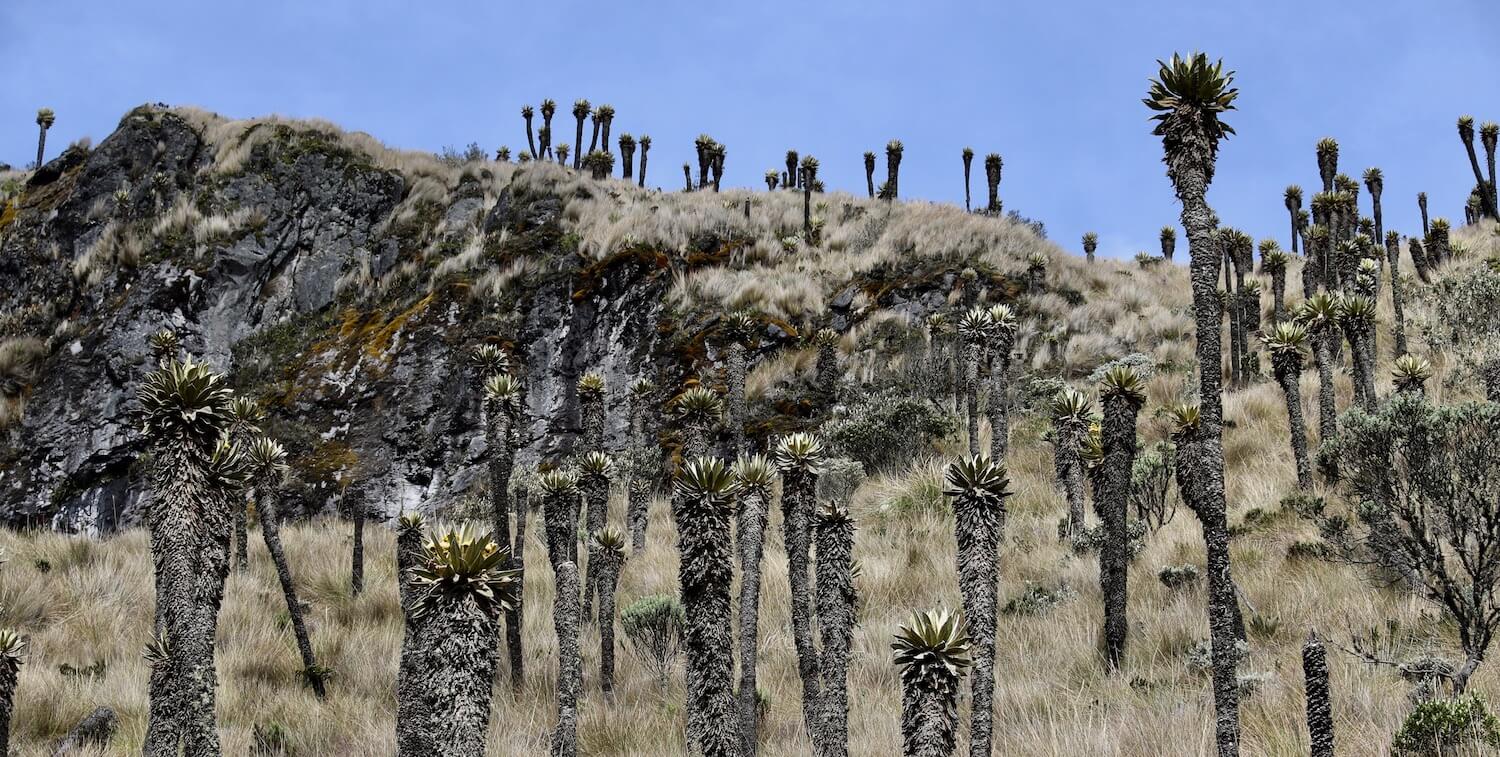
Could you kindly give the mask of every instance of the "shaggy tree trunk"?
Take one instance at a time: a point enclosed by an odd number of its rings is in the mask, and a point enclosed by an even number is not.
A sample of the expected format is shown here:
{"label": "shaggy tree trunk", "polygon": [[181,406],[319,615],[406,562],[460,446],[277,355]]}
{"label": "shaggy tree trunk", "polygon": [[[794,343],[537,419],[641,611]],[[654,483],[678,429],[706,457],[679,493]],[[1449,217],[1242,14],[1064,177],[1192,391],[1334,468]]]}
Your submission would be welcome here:
{"label": "shaggy tree trunk", "polygon": [[1377,399],[1374,383],[1375,360],[1374,323],[1361,322],[1352,324],[1348,330],[1352,353],[1351,358],[1358,389],[1357,393],[1362,407],[1368,412],[1372,412],[1376,409]]}
{"label": "shaggy tree trunk", "polygon": [[976,340],[971,339],[964,346],[965,354],[964,369],[965,373],[963,391],[966,402],[967,417],[968,451],[971,456],[979,453],[979,419],[978,398],[981,379],[979,373],[981,344]]}
{"label": "shaggy tree trunk", "polygon": [[[177,448],[157,448],[153,477],[155,499],[149,518],[154,540],[164,551],[154,556],[159,576],[158,605],[163,607],[163,623],[172,661],[171,689],[176,728],[152,728],[149,732],[160,738],[181,737],[183,754],[189,757],[217,755],[221,752],[215,721],[216,676],[214,646],[218,617],[230,560],[231,501],[243,494],[211,483],[190,450]],[[147,743],[143,751],[152,754],[176,754],[177,744]]]}
{"label": "shaggy tree trunk", "polygon": [[1312,480],[1307,438],[1302,410],[1299,385],[1301,369],[1301,358],[1295,355],[1284,357],[1273,354],[1272,358],[1275,377],[1283,392],[1289,420],[1291,445],[1293,450],[1299,490],[1308,491],[1312,488]]}
{"label": "shaggy tree trunk", "polygon": [[1330,694],[1329,677],[1324,646],[1315,634],[1310,634],[1302,649],[1302,657],[1305,682],[1306,707],[1312,757],[1334,757],[1334,734]]}
{"label": "shaggy tree trunk", "polygon": [[1128,569],[1129,565],[1128,504],[1132,470],[1137,448],[1136,427],[1138,406],[1131,398],[1115,393],[1104,398],[1104,416],[1101,431],[1104,457],[1097,474],[1095,508],[1104,525],[1105,538],[1100,557],[1101,583],[1104,605],[1104,621],[1103,636],[1106,659],[1111,670],[1118,670],[1124,657],[1128,626]]}
{"label": "shaggy tree trunk", "polygon": [[729,544],[729,508],[711,501],[693,500],[679,493],[673,498],[673,513],[679,532],[679,578],[686,622],[684,641],[687,663],[688,730],[690,745],[707,757],[738,757],[742,740],[732,694],[734,663],[730,592],[733,572],[732,556]]}
{"label": "shaggy tree trunk", "polygon": [[633,553],[638,554],[645,549],[646,540],[651,481],[645,477],[633,472],[628,485],[627,524],[630,531]]}
{"label": "shaggy tree trunk", "polygon": [[[173,674],[174,664],[170,659],[149,662],[148,690],[149,702],[148,725],[143,746],[143,757],[179,757],[178,746],[180,735],[176,720],[178,709],[173,688]],[[0,754],[9,754],[4,749],[4,740],[0,737]],[[0,681],[0,693],[3,693],[3,681]],[[9,709],[4,713],[7,720]]]}
{"label": "shaggy tree trunk", "polygon": [[[971,201],[971,166],[973,158],[972,152],[966,152],[962,155],[965,191],[965,206],[966,212],[972,212]],[[873,159],[867,163],[867,172],[873,174]],[[873,183],[871,183],[871,195],[873,198]]]}
{"label": "shaggy tree trunk", "polygon": [[234,532],[234,542],[235,548],[234,561],[237,572],[243,573],[248,571],[247,520],[247,502],[240,501],[233,504]]}
{"label": "shaggy tree trunk", "polygon": [[825,408],[831,408],[837,398],[837,384],[839,375],[836,343],[832,340],[821,340],[818,346],[815,370],[816,383]]}
{"label": "shaggy tree trunk", "polygon": [[640,159],[638,181],[638,187],[643,188],[646,181],[647,159],[647,154],[649,150],[649,144],[642,143],[640,147]]}
{"label": "shaggy tree trunk", "polygon": [[418,598],[411,582],[413,572],[421,563],[423,548],[423,536],[419,528],[404,528],[397,534],[396,547],[397,575],[404,631],[397,677],[397,753],[399,757],[419,757],[436,753],[437,746],[425,727],[428,719],[429,705],[422,695],[427,677],[421,650],[423,632],[420,625],[428,619],[417,619],[415,606]]}
{"label": "shaggy tree trunk", "polygon": [[1393,231],[1385,239],[1388,268],[1391,284],[1391,297],[1394,316],[1394,337],[1395,349],[1394,358],[1407,354],[1408,348],[1405,329],[1403,285],[1400,274],[1400,243],[1398,235]]}
{"label": "shaggy tree trunk", "polygon": [[924,689],[920,684],[903,682],[902,714],[903,752],[904,757],[951,757],[955,747],[958,715],[956,699],[957,681],[953,680],[942,690]]}
{"label": "shaggy tree trunk", "polygon": [[824,691],[821,698],[822,714],[820,723],[822,748],[821,753],[824,757],[846,757],[849,753],[848,714],[848,668],[854,621],[855,589],[852,578],[853,522],[846,517],[820,523],[817,530],[817,594],[819,634],[822,648],[820,670]]}
{"label": "shaggy tree trunk", "polygon": [[[585,506],[584,526],[586,534],[593,534],[604,528],[607,519],[609,488],[609,478],[590,474],[583,477],[581,491]],[[599,575],[595,565],[597,558],[596,550],[590,545],[587,552],[588,560],[585,567],[584,578],[585,599],[582,610],[582,616],[585,622],[593,618],[594,602]]]}
{"label": "shaggy tree trunk", "polygon": [[[1337,338],[1332,325],[1323,325],[1314,334],[1315,360],[1319,376],[1319,445],[1327,444],[1337,436],[1337,423],[1335,393],[1333,378],[1333,360],[1331,344],[1332,340]],[[1319,460],[1325,468],[1323,472],[1326,478],[1331,481],[1337,478],[1336,462],[1331,458]]]}
{"label": "shaggy tree trunk", "polygon": [[1279,323],[1286,318],[1285,298],[1286,280],[1286,273],[1284,268],[1276,268],[1271,274],[1273,301],[1272,324]]}
{"label": "shaggy tree trunk", "polygon": [[[10,755],[9,744],[10,725],[14,710],[14,694],[18,681],[20,664],[18,660],[15,664],[8,664],[0,663],[0,755]],[[153,704],[157,701],[153,698]]]}
{"label": "shaggy tree trunk", "polygon": [[1085,493],[1083,468],[1079,452],[1080,432],[1072,427],[1058,430],[1055,450],[1057,471],[1068,505],[1067,536],[1070,541],[1076,540],[1083,532],[1085,525]]}
{"label": "shaggy tree trunk", "polygon": [[357,494],[351,507],[354,520],[353,531],[351,578],[351,589],[352,595],[357,597],[362,593],[364,586],[364,537],[365,515],[364,503]]}
{"label": "shaggy tree trunk", "polygon": [[1242,328],[1242,308],[1239,301],[1239,294],[1232,276],[1234,266],[1232,256],[1225,241],[1220,243],[1223,247],[1224,279],[1226,296],[1225,309],[1229,321],[1230,343],[1230,378],[1231,386],[1238,386],[1243,379],[1241,374],[1242,360],[1241,344]]}
{"label": "shaggy tree trunk", "polygon": [[798,660],[798,672],[802,685],[802,706],[805,724],[816,751],[820,734],[817,724],[821,696],[817,652],[811,635],[814,612],[812,589],[809,578],[810,525],[816,489],[817,474],[801,470],[784,473],[782,502],[784,541],[788,564],[788,578],[791,595],[791,629]]}
{"label": "shaggy tree trunk", "polygon": [[991,425],[990,458],[1000,464],[1005,462],[1008,450],[1008,395],[1010,360],[1010,345],[1007,339],[997,340],[996,347],[992,350],[989,383],[988,417]]}
{"label": "shaggy tree trunk", "polygon": [[491,707],[491,699],[496,667],[495,640],[498,634],[498,607],[481,605],[471,594],[442,601],[428,612],[432,617],[423,619],[419,641],[425,669],[420,695],[431,704],[424,727],[433,743],[441,747],[436,753],[456,757],[484,757]]}
{"label": "shaggy tree trunk", "polygon": [[1203,525],[1208,557],[1210,593],[1209,619],[1213,644],[1216,739],[1218,757],[1238,757],[1240,733],[1236,668],[1237,659],[1232,630],[1235,604],[1229,564],[1222,440],[1222,365],[1220,313],[1216,284],[1220,255],[1212,237],[1214,224],[1206,196],[1213,156],[1207,136],[1192,133],[1180,136],[1182,143],[1167,151],[1168,173],[1182,207],[1179,219],[1188,236],[1199,376],[1201,438],[1193,452],[1195,470],[1186,481],[1200,507],[1196,510]]}
{"label": "shaggy tree trunk", "polygon": [[974,665],[971,684],[972,693],[971,756],[990,755],[992,738],[996,613],[999,574],[998,569],[999,550],[1005,522],[1004,503],[986,503],[962,495],[954,499],[957,569],[964,614],[970,625]]}
{"label": "shaggy tree trunk", "polygon": [[558,722],[554,735],[551,753],[552,757],[576,757],[578,752],[577,735],[578,703],[581,686],[581,661],[579,641],[580,612],[579,597],[579,581],[576,564],[564,559],[556,567],[555,629],[558,637],[559,667],[557,683]]}
{"label": "shaggy tree trunk", "polygon": [[761,577],[761,565],[768,514],[768,499],[764,492],[751,490],[743,495],[739,508],[737,528],[741,570],[741,580],[739,604],[740,630],[740,671],[738,703],[742,751],[748,757],[755,755],[758,747],[758,703],[757,680],[758,643],[758,620]]}
{"label": "shaggy tree trunk", "polygon": [[[1236,670],[1239,658],[1240,627],[1238,604],[1230,566],[1227,520],[1222,498],[1216,500],[1207,495],[1217,486],[1217,492],[1223,493],[1222,468],[1214,469],[1214,449],[1198,433],[1186,433],[1178,441],[1178,482],[1187,504],[1199,519],[1203,530],[1207,555],[1208,607],[1212,674],[1216,713],[1216,739],[1220,757],[1238,755],[1238,679]],[[1222,464],[1222,450],[1218,458]]]}
{"label": "shaggy tree trunk", "polygon": [[317,666],[305,621],[303,608],[297,597],[295,586],[280,538],[276,509],[275,481],[262,481],[256,505],[264,542],[273,560],[292,624],[303,667],[304,677],[319,700],[324,699],[326,695],[323,677]]}
{"label": "shaggy tree trunk", "polygon": [[507,650],[509,655],[511,681],[513,689],[519,690],[524,682],[524,660],[522,634],[524,626],[525,546],[530,507],[528,490],[520,489],[514,502],[515,520],[515,534],[509,566],[516,570],[516,595],[514,604],[506,611]]}
{"label": "shaggy tree trunk", "polygon": [[735,457],[748,454],[745,432],[746,414],[746,405],[745,384],[747,372],[746,346],[735,340],[728,346],[726,358],[726,375],[728,387],[727,402],[731,440]]}
{"label": "shaggy tree trunk", "polygon": [[564,562],[576,562],[577,532],[577,511],[578,493],[574,492],[550,493],[544,494],[543,501],[546,537],[550,563],[555,573]]}
{"label": "shaggy tree trunk", "polygon": [[599,556],[598,572],[600,647],[601,688],[607,698],[612,699],[614,688],[616,592],[623,556],[620,552],[608,551]]}

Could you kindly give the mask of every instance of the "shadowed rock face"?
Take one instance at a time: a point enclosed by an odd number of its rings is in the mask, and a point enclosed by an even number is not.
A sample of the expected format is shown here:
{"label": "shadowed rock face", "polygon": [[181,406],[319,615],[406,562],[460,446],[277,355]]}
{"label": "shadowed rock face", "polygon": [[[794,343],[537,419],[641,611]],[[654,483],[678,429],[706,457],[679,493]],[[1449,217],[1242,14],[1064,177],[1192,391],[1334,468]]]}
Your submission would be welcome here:
{"label": "shadowed rock face", "polygon": [[[609,384],[609,446],[624,446],[623,392],[652,365],[651,378],[671,382],[684,375],[664,352],[661,322],[670,271],[633,258],[589,268],[561,243],[559,198],[502,192],[488,212],[477,178],[464,177],[443,207],[423,208],[416,220],[395,217],[411,190],[410,179],[315,133],[268,123],[248,128],[273,130],[234,172],[210,171],[216,151],[188,120],[169,110],[143,106],[125,116],[117,131],[92,150],[72,149],[37,172],[11,220],[0,231],[0,311],[23,314],[1,339],[29,334],[47,340],[47,355],[34,369],[22,422],[0,433],[0,519],[11,524],[106,532],[138,522],[145,488],[135,460],[142,449],[130,415],[137,385],[152,366],[145,339],[165,327],[177,332],[186,351],[230,373],[239,390],[262,399],[270,414],[265,429],[288,445],[294,476],[284,509],[313,513],[339,504],[341,477],[374,514],[442,508],[484,476],[485,451],[466,353],[479,340],[499,337],[514,346],[533,421],[524,429],[520,465],[569,447],[578,425],[573,385],[586,370],[603,374]],[[339,293],[338,279],[366,265],[375,277],[421,255],[423,247],[465,228],[477,229],[483,240],[507,238],[486,255],[532,258],[543,267],[504,305],[470,296],[465,280],[400,284],[365,294]],[[112,222],[148,241],[138,266],[114,265],[91,286],[75,277],[74,262],[106,235]],[[237,228],[204,241],[187,232],[158,238],[150,230],[183,197],[205,216],[245,215]]]}

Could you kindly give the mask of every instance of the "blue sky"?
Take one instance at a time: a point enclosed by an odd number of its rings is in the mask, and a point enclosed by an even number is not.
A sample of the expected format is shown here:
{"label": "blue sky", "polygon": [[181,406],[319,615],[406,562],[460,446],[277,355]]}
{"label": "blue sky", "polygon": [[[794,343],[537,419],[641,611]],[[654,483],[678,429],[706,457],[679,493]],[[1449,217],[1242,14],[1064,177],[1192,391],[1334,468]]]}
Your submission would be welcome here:
{"label": "blue sky", "polygon": [[80,136],[105,137],[127,109],[144,102],[194,104],[238,118],[269,113],[323,117],[407,148],[525,143],[519,107],[552,96],[565,110],[578,96],[616,106],[616,130],[653,136],[651,183],[676,187],[695,135],[706,131],[727,146],[726,183],[756,187],[789,147],[817,155],[829,186],[863,192],[862,154],[898,137],[906,146],[901,179],[902,196],[962,203],[961,147],[976,149],[975,195],[983,196],[982,156],[992,150],[1004,156],[1004,205],[1045,222],[1052,238],[1074,251],[1083,231],[1099,232],[1102,252],[1123,257],[1157,248],[1157,230],[1178,212],[1141,99],[1158,57],[1203,48],[1238,71],[1240,110],[1229,118],[1240,134],[1225,144],[1210,199],[1225,223],[1286,242],[1285,184],[1316,185],[1314,142],[1330,134],[1342,143],[1341,170],[1354,176],[1372,164],[1384,170],[1386,228],[1417,230],[1416,192],[1428,192],[1434,214],[1458,218],[1473,181],[1453,125],[1460,113],[1500,121],[1500,4],[1487,0],[1144,2],[703,2],[396,2],[392,0],[114,0],[5,0],[0,6],[0,51],[10,70],[0,91],[0,160],[25,164],[35,151],[34,109],[45,104],[58,112],[48,155]]}

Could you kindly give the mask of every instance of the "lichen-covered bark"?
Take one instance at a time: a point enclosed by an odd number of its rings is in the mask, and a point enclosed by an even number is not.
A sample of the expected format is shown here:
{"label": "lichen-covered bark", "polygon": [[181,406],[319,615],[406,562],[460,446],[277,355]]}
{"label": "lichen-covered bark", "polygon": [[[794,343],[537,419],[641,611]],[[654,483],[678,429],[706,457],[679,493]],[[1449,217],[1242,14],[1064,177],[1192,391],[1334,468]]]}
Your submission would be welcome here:
{"label": "lichen-covered bark", "polygon": [[420,682],[422,698],[426,701],[424,729],[442,757],[484,757],[491,707],[491,697],[495,674],[499,611],[496,606],[478,603],[471,594],[441,599],[430,611],[420,625],[419,652],[423,659],[424,675]]}
{"label": "lichen-covered bark", "polygon": [[323,699],[326,695],[323,677],[318,669],[306,625],[302,606],[298,599],[294,582],[280,537],[275,488],[277,484],[271,480],[262,480],[258,486],[257,511],[263,537],[276,569],[280,585],[287,605],[306,679],[318,698]]}
{"label": "lichen-covered bark", "polygon": [[1104,417],[1101,430],[1104,458],[1097,473],[1095,508],[1104,524],[1106,535],[1100,557],[1101,583],[1104,605],[1104,646],[1106,659],[1111,669],[1118,669],[1124,657],[1128,628],[1128,569],[1129,565],[1128,502],[1132,468],[1137,448],[1136,425],[1138,406],[1132,399],[1117,393],[1104,398]]}
{"label": "lichen-covered bark", "polygon": [[734,340],[728,347],[726,356],[727,402],[731,440],[733,445],[733,453],[736,457],[749,454],[746,442],[745,426],[746,422],[746,405],[745,384],[747,372],[747,364],[746,345]]}
{"label": "lichen-covered bark", "polygon": [[[143,757],[177,757],[179,737],[176,720],[177,705],[173,700],[173,663],[169,659],[151,663],[148,679],[148,695],[149,699],[148,724],[143,747]],[[7,754],[1,748],[0,754]]]}
{"label": "lichen-covered bark", "polygon": [[788,578],[791,595],[791,629],[798,660],[798,672],[802,685],[802,706],[806,728],[816,746],[818,738],[817,720],[820,702],[820,685],[817,651],[813,644],[812,629],[814,611],[811,581],[809,575],[810,543],[810,523],[816,490],[817,474],[799,470],[786,472],[783,477],[782,509],[784,542],[788,561]]}
{"label": "lichen-covered bark", "polygon": [[552,757],[577,757],[578,751],[577,735],[578,703],[581,686],[581,659],[579,641],[580,611],[579,598],[579,580],[576,565],[571,561],[563,560],[556,567],[557,590],[554,614],[554,622],[558,639],[559,665],[557,684],[558,721],[554,734],[551,752]]}
{"label": "lichen-covered bark", "polygon": [[515,503],[515,532],[510,562],[511,567],[516,570],[516,596],[514,604],[506,610],[506,633],[510,667],[510,675],[513,688],[519,690],[524,680],[524,661],[522,635],[524,624],[525,549],[530,507],[530,493],[524,489],[517,492]]}
{"label": "lichen-covered bark", "polygon": [[974,664],[971,684],[972,692],[971,755],[990,755],[992,738],[996,615],[999,575],[998,566],[1000,542],[1006,515],[1003,503],[988,503],[960,495],[954,499],[955,533],[957,548],[957,571],[964,613],[969,622]]}
{"label": "lichen-covered bark", "polygon": [[963,392],[966,400],[968,443],[969,455],[979,454],[979,444],[978,399],[981,378],[979,374],[981,345],[977,340],[971,340],[964,345],[964,375]]}
{"label": "lichen-covered bark", "polygon": [[237,501],[233,506],[234,544],[234,560],[236,571],[242,573],[248,571],[247,522],[246,501]]}
{"label": "lichen-covered bark", "polygon": [[[580,491],[584,505],[584,521],[585,533],[594,534],[604,527],[607,518],[610,483],[608,478],[590,474],[583,477],[580,483]],[[593,618],[594,603],[599,577],[595,564],[597,556],[591,545],[588,550],[588,560],[585,566],[584,579],[585,597],[581,616],[586,620]]]}
{"label": "lichen-covered bark", "polygon": [[905,684],[902,701],[903,757],[950,757],[955,749],[958,716],[957,705],[957,680],[953,680],[945,690],[928,690],[914,684]]}
{"label": "lichen-covered bark", "polygon": [[429,704],[423,696],[426,675],[422,653],[422,624],[427,618],[416,618],[415,607],[418,597],[411,583],[412,571],[419,566],[422,552],[422,534],[419,528],[403,528],[398,534],[396,543],[397,575],[401,607],[404,618],[404,632],[397,678],[397,753],[399,757],[418,757],[435,753],[436,746],[425,729]]}
{"label": "lichen-covered bark", "polygon": [[733,569],[729,538],[728,508],[708,500],[696,500],[680,493],[673,497],[673,513],[679,532],[679,577],[686,621],[684,640],[688,669],[689,736],[705,757],[737,757],[740,753],[741,737],[732,696],[734,662],[730,596]]}
{"label": "lichen-covered bark", "polygon": [[1385,240],[1388,268],[1391,284],[1391,297],[1394,316],[1393,333],[1396,357],[1407,354],[1408,348],[1404,315],[1404,288],[1400,273],[1400,242],[1394,230]]}
{"label": "lichen-covered bark", "polygon": [[630,533],[633,553],[640,553],[645,547],[651,484],[650,480],[640,475],[632,474],[627,489],[627,510],[626,514],[627,526]]}
{"label": "lichen-covered bark", "polygon": [[768,514],[768,497],[766,492],[751,490],[742,496],[738,516],[738,545],[740,554],[741,580],[739,604],[740,634],[740,672],[738,696],[738,709],[743,754],[750,757],[758,751],[758,703],[757,683],[759,603],[761,584],[761,565]]}
{"label": "lichen-covered bark", "polygon": [[10,726],[14,710],[14,696],[19,674],[20,663],[11,664],[4,662],[0,662],[0,755],[8,755]]}
{"label": "lichen-covered bark", "polygon": [[598,622],[600,627],[600,676],[601,688],[607,697],[612,697],[614,687],[616,590],[622,565],[623,555],[612,551],[606,551],[599,556],[598,574],[599,608]]}
{"label": "lichen-covered bark", "polygon": [[989,396],[987,409],[991,428],[990,454],[992,460],[1004,463],[1008,450],[1008,419],[1009,399],[1008,394],[1010,362],[1010,339],[1000,339],[991,353],[991,369],[989,379]]}
{"label": "lichen-covered bark", "polygon": [[1306,707],[1312,757],[1334,757],[1334,734],[1326,653],[1324,646],[1315,635],[1310,635],[1302,648],[1302,658],[1305,683]]}
{"label": "lichen-covered bark", "polygon": [[1239,660],[1238,603],[1230,568],[1227,521],[1222,498],[1215,500],[1210,494],[1217,485],[1217,492],[1223,493],[1222,472],[1216,476],[1210,461],[1214,452],[1209,442],[1196,433],[1178,434],[1178,482],[1186,503],[1199,519],[1202,527],[1207,555],[1208,611],[1215,713],[1216,743],[1220,757],[1237,756],[1239,738],[1237,665]]}
{"label": "lichen-covered bark", "polygon": [[820,673],[824,689],[821,698],[821,754],[825,757],[846,757],[849,753],[848,712],[848,668],[854,621],[855,589],[852,578],[853,522],[843,518],[832,521],[820,521],[817,531],[817,583],[818,625],[821,644]]}
{"label": "lichen-covered bark", "polygon": [[1168,172],[1181,206],[1180,221],[1188,238],[1199,379],[1201,438],[1194,452],[1187,488],[1194,491],[1207,548],[1211,600],[1209,610],[1213,645],[1216,740],[1218,757],[1237,757],[1239,750],[1239,723],[1236,669],[1237,657],[1232,633],[1226,637],[1222,631],[1232,628],[1231,608],[1236,607],[1229,567],[1222,441],[1222,359],[1219,303],[1216,284],[1221,256],[1213,238],[1214,220],[1205,196],[1212,175],[1217,148],[1213,136],[1179,123],[1168,129],[1163,141]]}
{"label": "lichen-covered bark", "polygon": [[[152,476],[156,496],[150,515],[150,525],[163,552],[154,556],[160,580],[158,602],[163,608],[163,623],[172,653],[171,700],[175,712],[165,714],[176,721],[176,729],[160,728],[151,732],[159,738],[180,737],[183,754],[192,757],[220,754],[215,715],[216,673],[214,659],[215,632],[230,560],[231,501],[242,495],[209,481],[193,451],[165,445],[157,447]],[[175,747],[154,743],[146,745],[146,751],[157,754],[170,753]]]}
{"label": "lichen-covered bark", "polygon": [[575,491],[563,493],[548,493],[543,496],[544,517],[549,559],[554,572],[562,562],[574,562],[576,567],[578,493]]}
{"label": "lichen-covered bark", "polygon": [[1301,356],[1296,354],[1278,355],[1272,356],[1275,377],[1283,392],[1289,419],[1290,438],[1293,451],[1299,490],[1308,491],[1312,486],[1311,468],[1308,449],[1308,443],[1302,411],[1300,391]]}

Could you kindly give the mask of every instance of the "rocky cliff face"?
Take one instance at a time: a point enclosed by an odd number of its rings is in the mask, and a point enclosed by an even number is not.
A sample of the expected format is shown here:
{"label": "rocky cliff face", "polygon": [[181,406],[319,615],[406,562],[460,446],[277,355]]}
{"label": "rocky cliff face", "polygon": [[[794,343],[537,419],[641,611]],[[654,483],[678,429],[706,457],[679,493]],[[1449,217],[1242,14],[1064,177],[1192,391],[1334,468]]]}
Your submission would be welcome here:
{"label": "rocky cliff face", "polygon": [[[837,193],[814,196],[809,220],[797,192],[659,192],[615,180],[597,181],[549,163],[447,163],[429,154],[400,152],[324,123],[270,119],[231,121],[195,109],[142,106],[94,149],[76,145],[32,174],[0,174],[0,380],[0,518],[13,525],[107,532],[137,521],[143,497],[132,411],[137,386],[151,368],[146,339],[163,328],[177,333],[186,352],[228,373],[238,391],[259,400],[269,413],[263,429],[287,446],[292,469],[289,501],[308,514],[356,503],[378,517],[405,510],[442,511],[480,493],[486,456],[469,353],[480,342],[504,345],[523,381],[530,418],[519,460],[523,466],[570,451],[578,423],[574,385],[583,372],[600,372],[607,382],[611,447],[624,447],[626,391],[637,377],[655,380],[664,400],[694,380],[722,385],[717,320],[728,309],[753,308],[766,326],[752,362],[749,432],[757,438],[808,425],[823,407],[812,384],[813,351],[800,339],[825,326],[841,332],[842,366],[854,392],[924,342],[923,319],[934,311],[1006,302],[1023,314],[1019,365],[1072,376],[1152,341],[1138,325],[1150,303],[1137,284],[1160,285],[1163,274],[1074,260],[1040,238],[1033,226],[943,205],[879,201]],[[1102,297],[1098,307],[1084,308],[1085,292]]]}
{"label": "rocky cliff face", "polygon": [[[238,389],[261,399],[270,411],[265,429],[288,444],[293,462],[293,500],[310,512],[336,506],[347,491],[373,511],[430,510],[450,504],[481,476],[485,452],[466,354],[479,341],[503,341],[521,360],[532,418],[524,462],[569,446],[577,418],[571,387],[583,371],[600,371],[618,396],[651,365],[670,373],[673,360],[648,360],[672,339],[662,320],[670,273],[649,256],[629,255],[589,266],[566,250],[558,197],[510,190],[490,169],[458,172],[457,186],[434,189],[432,177],[383,165],[329,134],[270,122],[228,129],[221,122],[163,108],[135,109],[96,149],[74,148],[34,173],[0,219],[0,338],[11,342],[6,401],[25,411],[4,433],[0,461],[0,515],[11,524],[106,532],[134,522],[144,494],[135,465],[141,448],[131,419],[135,388],[151,367],[145,339],[163,327],[177,332],[186,351],[231,374]],[[465,276],[391,276],[424,255],[464,248],[500,266],[525,257],[525,274],[500,297],[478,296]],[[615,412],[612,432],[618,443],[625,421]]]}

